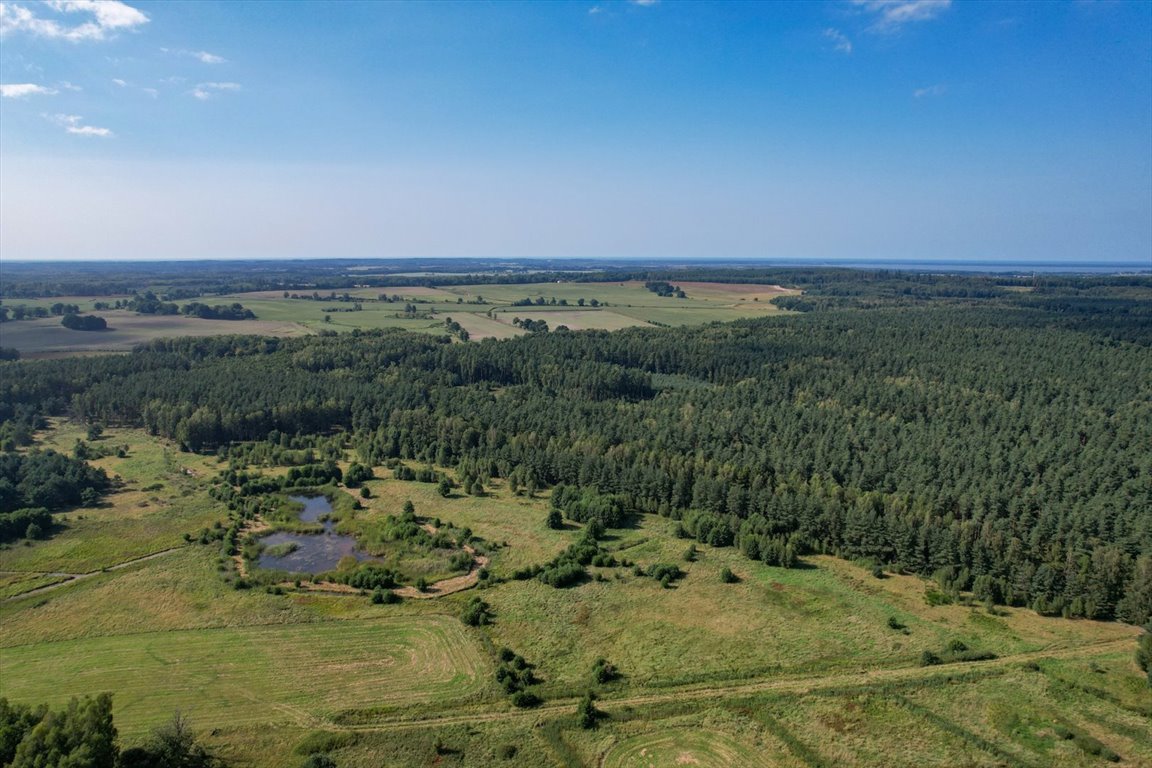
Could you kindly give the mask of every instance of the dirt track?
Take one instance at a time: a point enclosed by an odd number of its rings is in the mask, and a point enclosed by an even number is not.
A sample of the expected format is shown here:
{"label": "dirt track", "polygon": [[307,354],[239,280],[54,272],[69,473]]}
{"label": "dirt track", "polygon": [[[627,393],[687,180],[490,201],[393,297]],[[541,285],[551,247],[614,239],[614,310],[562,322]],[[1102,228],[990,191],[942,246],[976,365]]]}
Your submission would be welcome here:
{"label": "dirt track", "polygon": [[[1081,655],[1131,650],[1132,639],[1119,639],[1072,647],[1040,650],[979,662],[949,664],[927,667],[909,667],[827,675],[787,678],[768,678],[753,681],[680,688],[673,691],[615,698],[604,698],[597,703],[598,708],[608,713],[627,708],[638,708],[666,703],[744,696],[769,692],[801,694],[845,687],[878,685],[934,678],[945,678],[959,674],[1000,669],[1032,661],[1075,657]],[[544,705],[530,710],[491,711],[413,719],[383,719],[376,723],[334,727],[344,730],[401,730],[483,722],[539,719],[576,712],[577,699],[573,698]]]}
{"label": "dirt track", "polygon": [[61,577],[62,581],[34,589],[6,598],[4,602],[14,601],[62,587],[107,572],[119,570],[138,563],[158,558],[176,551],[183,547],[174,547],[143,556],[131,559],[106,568],[84,573],[42,572],[26,572],[6,571],[2,573],[25,573],[48,576]]}

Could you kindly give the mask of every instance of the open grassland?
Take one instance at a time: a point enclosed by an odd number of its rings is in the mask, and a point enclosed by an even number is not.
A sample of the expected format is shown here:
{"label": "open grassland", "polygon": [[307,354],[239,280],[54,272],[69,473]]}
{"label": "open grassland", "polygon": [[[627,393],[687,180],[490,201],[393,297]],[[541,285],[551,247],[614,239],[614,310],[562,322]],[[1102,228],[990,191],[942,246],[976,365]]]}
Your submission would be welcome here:
{"label": "open grassland", "polygon": [[67,581],[69,577],[62,574],[46,574],[11,572],[0,572],[0,600],[5,599]]}
{"label": "open grassland", "polygon": [[[365,483],[372,490],[372,498],[361,501],[366,508],[356,514],[370,520],[383,515],[395,515],[401,512],[405,501],[411,500],[419,517],[450,522],[458,528],[470,528],[475,535],[494,545],[504,545],[493,550],[490,568],[497,576],[509,576],[514,570],[550,560],[570,543],[575,526],[570,526],[568,532],[551,530],[544,525],[547,507],[543,499],[529,499],[509,493],[503,481],[495,481],[484,496],[468,496],[456,491],[448,498],[440,497],[435,484],[380,479]],[[390,474],[389,470],[377,469],[377,474]]]}
{"label": "open grassland", "polygon": [[[577,685],[598,656],[607,657],[620,667],[634,687],[658,687],[719,680],[740,681],[754,676],[819,671],[842,671],[915,665],[923,650],[939,650],[953,639],[1001,655],[1131,637],[1132,629],[1118,624],[1045,619],[1027,611],[1012,611],[1016,616],[992,616],[980,608],[926,605],[923,581],[913,577],[872,578],[864,568],[827,557],[810,558],[808,568],[788,570],[749,561],[730,550],[699,546],[695,563],[682,559],[688,543],[672,536],[673,521],[644,516],[635,529],[620,531],[609,545],[618,549],[616,555],[638,564],[677,563],[688,575],[669,590],[652,578],[635,576],[629,568],[594,569],[605,579],[561,591],[533,581],[507,583],[485,593],[499,618],[491,631],[496,644],[510,646],[541,665],[542,676],[563,691]],[[723,584],[719,573],[727,566],[742,578],[739,584]],[[907,630],[889,628],[888,617],[895,617]]]}
{"label": "open grassland", "polygon": [[990,677],[977,685],[926,686],[904,694],[904,705],[918,716],[940,723],[952,723],[995,747],[1010,762],[1025,765],[1093,766],[1102,764],[1101,758],[1088,753],[1068,734],[1086,734],[1106,745],[1129,765],[1152,765],[1152,719],[1148,716],[1152,698],[1145,683],[1142,708],[1137,701],[1111,700],[1111,688],[1128,688],[1138,681],[1133,673],[1131,653],[1120,664],[1109,664],[1106,657],[1065,660],[1059,663],[1098,668],[1090,685],[1083,687],[1069,685],[1047,671],[1057,661],[1041,661],[1038,669],[1016,668],[1001,676]]}
{"label": "open grassland", "polygon": [[0,662],[6,670],[4,694],[17,701],[46,701],[58,706],[72,696],[93,691],[116,691],[116,723],[123,733],[132,734],[165,721],[177,708],[203,727],[290,722],[305,726],[351,704],[375,706],[431,700],[446,701],[474,695],[488,683],[482,676],[488,665],[456,620],[427,617],[418,622],[396,619],[149,633],[11,647],[0,650]]}
{"label": "open grassland", "polygon": [[237,334],[280,336],[297,336],[309,332],[293,320],[262,319],[237,321],[212,320],[181,316],[141,315],[125,310],[104,310],[94,313],[106,319],[109,329],[102,331],[77,331],[63,327],[58,317],[0,323],[0,345],[18,349],[24,358],[29,358],[130,351],[135,345],[161,338],[189,336],[215,336]]}
{"label": "open grassland", "polygon": [[745,766],[749,768],[765,768],[789,765],[801,765],[785,753],[778,756],[758,745],[754,749],[720,732],[686,727],[682,728],[670,728],[630,738],[615,745],[607,752],[601,764],[606,768],[651,768],[655,766],[697,766],[701,768],[727,768],[731,766]]}
{"label": "open grassland", "polygon": [[[55,515],[58,529],[51,538],[24,546],[8,546],[0,551],[0,571],[84,574],[185,544],[183,534],[194,533],[222,517],[220,506],[203,493],[205,476],[215,471],[214,458],[183,454],[138,430],[108,430],[96,445],[110,448],[128,445],[127,457],[110,456],[90,462],[123,479],[123,486],[106,496],[101,506]],[[62,423],[44,435],[41,445],[67,454],[86,433],[81,425]]]}
{"label": "open grassland", "polygon": [[[459,709],[417,720],[385,720],[349,728],[321,725],[318,730],[240,726],[220,730],[211,738],[223,754],[243,765],[291,766],[313,745],[326,744],[339,765],[350,767],[380,766],[380,755],[388,755],[390,765],[613,767],[675,768],[686,765],[789,768],[963,766],[1009,766],[1016,768],[1152,765],[1147,745],[1152,743],[1152,724],[1124,707],[1089,695],[1069,696],[1065,690],[1046,681],[1046,661],[1040,670],[1018,663],[988,668],[928,668],[912,670],[900,681],[878,678],[871,682],[831,674],[806,687],[779,689],[749,696],[735,690],[727,697],[702,690],[623,698],[607,692],[597,704],[601,714],[593,730],[578,727],[573,699],[531,711]],[[1134,666],[1092,673],[1102,677],[1104,685],[1135,680]],[[1108,658],[1087,653],[1076,662],[1091,665]]]}
{"label": "open grassland", "polygon": [[[580,526],[546,527],[547,497],[513,495],[502,480],[492,481],[483,496],[439,495],[436,484],[398,481],[379,466],[356,518],[368,523],[399,512],[409,499],[420,517],[469,528],[492,548],[493,586],[434,599],[375,606],[366,595],[233,588],[219,547],[182,540],[226,514],[207,497],[207,480],[220,466],[214,457],[180,453],[142,432],[111,429],[97,445],[130,446],[126,457],[95,461],[127,484],[100,509],[71,512],[53,538],[0,553],[0,695],[17,701],[63,703],[70,695],[111,691],[126,745],[179,709],[219,754],[239,766],[297,767],[312,746],[323,745],[343,768],[395,766],[766,766],[777,768],[808,766],[1099,766],[1113,752],[1124,766],[1152,766],[1152,696],[1134,662],[1135,629],[1119,624],[1044,618],[1028,610],[928,604],[925,581],[908,575],[876,579],[866,567],[829,557],[807,557],[803,569],[779,569],[700,544],[691,562],[671,520],[646,515],[605,537],[604,547],[636,564],[674,563],[687,574],[668,589],[628,567],[590,568],[592,580],[567,590],[508,578],[515,569],[548,561],[580,537]],[[543,706],[516,710],[494,684],[494,655],[506,645],[535,664]],[[999,657],[990,661],[920,668],[923,650],[941,651],[954,639]],[[574,714],[579,695],[597,689],[602,716],[593,730],[579,728]],[[468,629],[456,618],[474,595],[491,605],[493,625]],[[66,451],[84,433],[81,425],[58,423],[40,442]],[[624,678],[599,686],[589,676],[597,658],[609,658]],[[32,594],[21,593],[60,580],[54,573],[90,574]],[[168,546],[174,551],[148,561],[133,558]],[[738,583],[723,583],[722,569],[734,570]]]}
{"label": "open grassland", "polygon": [[292,599],[270,595],[260,591],[247,592],[235,590],[218,575],[215,549],[193,545],[156,559],[70,582],[49,591],[0,602],[0,647],[154,631],[316,621],[316,612],[296,606]]}

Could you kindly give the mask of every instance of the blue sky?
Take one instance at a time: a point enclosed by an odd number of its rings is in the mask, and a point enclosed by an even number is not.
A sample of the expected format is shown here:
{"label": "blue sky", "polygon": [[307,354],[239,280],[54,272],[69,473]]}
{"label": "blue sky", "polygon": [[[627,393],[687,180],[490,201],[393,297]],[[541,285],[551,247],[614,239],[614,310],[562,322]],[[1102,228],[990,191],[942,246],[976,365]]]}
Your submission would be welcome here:
{"label": "blue sky", "polygon": [[949,2],[945,0],[835,0],[824,3],[655,2],[423,3],[122,2],[3,0],[0,23],[0,252],[4,259],[310,257],[620,257],[1135,261],[1152,265],[1152,2]]}

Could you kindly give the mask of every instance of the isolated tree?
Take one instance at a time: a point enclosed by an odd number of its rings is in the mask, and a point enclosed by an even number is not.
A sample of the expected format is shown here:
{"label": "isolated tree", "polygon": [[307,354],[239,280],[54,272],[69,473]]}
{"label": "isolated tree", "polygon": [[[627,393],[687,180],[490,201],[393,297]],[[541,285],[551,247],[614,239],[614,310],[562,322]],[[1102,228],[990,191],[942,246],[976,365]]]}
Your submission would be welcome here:
{"label": "isolated tree", "polygon": [[615,681],[621,677],[620,673],[616,667],[605,659],[601,658],[594,663],[592,675],[595,682],[602,685]]}
{"label": "isolated tree", "polygon": [[546,521],[547,527],[554,530],[561,530],[564,526],[562,513],[557,509],[553,508],[548,513]]}
{"label": "isolated tree", "polygon": [[581,728],[586,729],[592,729],[597,727],[598,719],[604,714],[595,707],[594,700],[594,694],[590,691],[585,694],[578,707],[577,714],[577,719]]}
{"label": "isolated tree", "polygon": [[1152,624],[1145,627],[1145,632],[1139,637],[1136,655],[1136,660],[1141,669],[1146,673],[1149,686],[1152,687]]}

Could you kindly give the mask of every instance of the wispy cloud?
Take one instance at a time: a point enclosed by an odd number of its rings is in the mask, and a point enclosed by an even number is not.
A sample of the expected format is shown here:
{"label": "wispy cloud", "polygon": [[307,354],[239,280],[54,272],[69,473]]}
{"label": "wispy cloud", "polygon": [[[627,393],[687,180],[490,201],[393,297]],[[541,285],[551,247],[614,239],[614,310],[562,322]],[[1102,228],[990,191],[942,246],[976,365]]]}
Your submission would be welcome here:
{"label": "wispy cloud", "polygon": [[[43,6],[59,14],[58,18],[48,18],[38,15],[27,7],[9,2],[0,2],[0,36],[16,33],[25,33],[33,36],[77,42],[87,40],[103,40],[119,31],[130,30],[149,22],[148,16],[137,9],[119,0],[44,0]],[[88,16],[87,20],[72,24],[71,14]]]}
{"label": "wispy cloud", "polygon": [[171,49],[163,47],[159,49],[163,52],[178,56],[182,56],[194,58],[206,64],[222,64],[227,62],[226,58],[203,50],[197,51],[181,49]]}
{"label": "wispy cloud", "polygon": [[600,14],[604,11],[601,7],[597,5],[598,6],[592,6],[588,11],[588,15],[595,15]]}
{"label": "wispy cloud", "polygon": [[202,100],[209,100],[221,92],[236,91],[241,90],[241,85],[233,82],[207,82],[197,84],[191,93],[195,98]]}
{"label": "wispy cloud", "polygon": [[933,19],[951,6],[952,0],[850,0],[854,4],[875,17],[871,30],[881,32],[895,32],[900,30],[905,24]]}
{"label": "wispy cloud", "polygon": [[834,50],[840,52],[851,55],[853,48],[852,42],[848,37],[838,30],[834,28],[829,28],[824,31],[824,37],[832,41]]}
{"label": "wispy cloud", "polygon": [[67,133],[75,135],[106,138],[114,136],[113,132],[106,128],[87,125],[82,124],[83,117],[76,115],[56,114],[54,115],[45,115],[45,118],[58,125],[64,127]]}
{"label": "wispy cloud", "polygon": [[55,89],[31,83],[22,83],[18,84],[0,84],[0,97],[7,98],[23,98],[34,95],[54,95],[59,92]]}
{"label": "wispy cloud", "polygon": [[156,88],[139,86],[119,78],[113,78],[112,83],[122,88],[141,92],[151,97],[156,98],[159,92]]}
{"label": "wispy cloud", "polygon": [[947,86],[943,84],[935,84],[930,86],[914,90],[913,95],[916,98],[934,97],[943,95],[947,90]]}
{"label": "wispy cloud", "polygon": [[645,7],[650,7],[656,5],[660,0],[629,0],[632,4]]}

